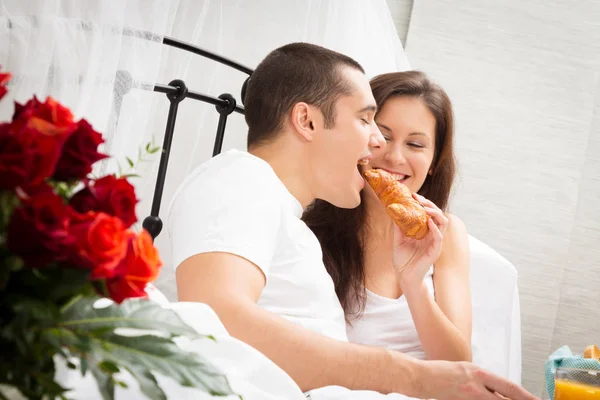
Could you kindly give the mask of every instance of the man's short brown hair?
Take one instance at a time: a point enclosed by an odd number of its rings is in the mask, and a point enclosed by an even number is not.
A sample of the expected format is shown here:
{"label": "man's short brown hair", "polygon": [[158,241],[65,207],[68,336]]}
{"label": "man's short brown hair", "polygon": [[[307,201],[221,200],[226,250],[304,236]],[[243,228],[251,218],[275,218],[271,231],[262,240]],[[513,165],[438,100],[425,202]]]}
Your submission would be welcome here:
{"label": "man's short brown hair", "polygon": [[248,82],[244,98],[245,118],[249,128],[247,142],[248,148],[270,142],[282,128],[285,116],[299,101],[318,107],[323,114],[326,129],[333,127],[335,122],[335,103],[339,97],[350,94],[352,89],[341,73],[343,67],[352,67],[364,73],[362,66],[350,57],[316,45],[305,43],[293,43],[281,47],[269,53],[252,74]]}

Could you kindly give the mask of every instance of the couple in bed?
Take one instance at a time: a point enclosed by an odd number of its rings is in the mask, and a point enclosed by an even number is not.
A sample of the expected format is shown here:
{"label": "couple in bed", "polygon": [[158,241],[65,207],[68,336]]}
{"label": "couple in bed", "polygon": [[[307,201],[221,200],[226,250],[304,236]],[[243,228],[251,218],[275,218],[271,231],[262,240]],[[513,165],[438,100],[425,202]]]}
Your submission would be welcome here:
{"label": "couple in bed", "polygon": [[[244,101],[248,133],[248,152],[229,150],[200,165],[187,177],[174,196],[168,217],[180,301],[204,302],[213,308],[231,335],[258,349],[291,376],[301,389],[315,398],[332,387],[348,388],[339,398],[376,399],[393,392],[424,399],[498,399],[502,395],[515,400],[536,399],[522,388],[469,363],[471,356],[470,345],[469,252],[465,227],[457,218],[445,213],[454,174],[452,145],[453,127],[451,104],[445,93],[419,72],[388,73],[368,81],[360,64],[348,57],[312,44],[294,43],[272,51],[257,67],[248,83]],[[362,169],[383,168],[408,187],[430,216],[427,236],[421,240],[407,239],[392,221],[372,189],[362,180]]]}

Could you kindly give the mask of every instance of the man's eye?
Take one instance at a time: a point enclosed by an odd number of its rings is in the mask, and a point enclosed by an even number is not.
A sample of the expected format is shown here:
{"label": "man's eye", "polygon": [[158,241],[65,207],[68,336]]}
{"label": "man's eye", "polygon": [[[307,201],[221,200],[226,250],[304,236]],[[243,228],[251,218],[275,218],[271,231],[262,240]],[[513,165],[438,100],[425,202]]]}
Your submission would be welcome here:
{"label": "man's eye", "polygon": [[367,119],[361,118],[361,120],[364,124],[369,125],[369,121]]}

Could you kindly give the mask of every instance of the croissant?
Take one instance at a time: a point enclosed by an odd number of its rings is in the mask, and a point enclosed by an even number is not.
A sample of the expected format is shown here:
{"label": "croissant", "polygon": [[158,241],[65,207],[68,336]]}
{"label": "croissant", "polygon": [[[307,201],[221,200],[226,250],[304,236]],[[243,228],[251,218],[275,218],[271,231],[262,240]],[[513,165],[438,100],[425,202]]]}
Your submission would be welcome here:
{"label": "croissant", "polygon": [[429,217],[424,209],[419,202],[414,199],[409,189],[404,185],[393,178],[387,171],[379,169],[372,169],[364,172],[364,177],[367,182],[373,189],[380,200],[384,205],[388,213],[401,230],[406,237],[418,239],[424,238],[429,230],[427,225]]}

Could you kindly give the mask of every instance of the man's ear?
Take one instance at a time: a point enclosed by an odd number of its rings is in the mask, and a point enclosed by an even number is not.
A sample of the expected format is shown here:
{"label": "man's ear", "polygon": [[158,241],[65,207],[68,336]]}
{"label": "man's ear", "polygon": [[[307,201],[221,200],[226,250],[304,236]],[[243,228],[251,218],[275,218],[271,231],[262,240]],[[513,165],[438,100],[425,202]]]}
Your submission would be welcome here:
{"label": "man's ear", "polygon": [[291,122],[294,129],[302,138],[308,141],[312,141],[314,137],[316,120],[314,120],[315,114],[315,109],[306,103],[300,102],[294,105],[291,112]]}

